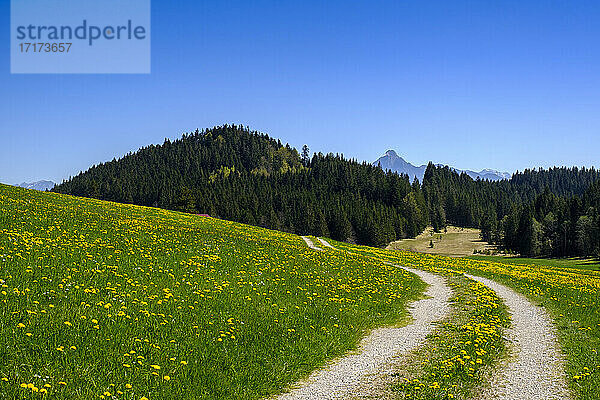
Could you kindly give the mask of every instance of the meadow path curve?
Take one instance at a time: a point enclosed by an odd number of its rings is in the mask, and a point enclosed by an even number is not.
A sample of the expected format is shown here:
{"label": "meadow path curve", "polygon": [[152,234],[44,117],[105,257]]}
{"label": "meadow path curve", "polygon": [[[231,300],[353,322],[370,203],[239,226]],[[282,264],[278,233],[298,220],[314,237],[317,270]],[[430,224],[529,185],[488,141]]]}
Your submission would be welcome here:
{"label": "meadow path curve", "polygon": [[320,248],[315,245],[312,241],[312,240],[305,236],[301,236],[302,239],[304,240],[308,247],[314,250],[322,251],[323,249]]}
{"label": "meadow path curve", "polygon": [[492,280],[476,276],[465,275],[470,278],[478,281],[495,291],[508,308],[512,318],[512,325],[507,331],[508,338],[512,343],[514,352],[504,365],[500,367],[492,379],[490,386],[484,392],[481,398],[499,400],[518,399],[522,400],[569,399],[570,397],[565,378],[563,362],[552,321],[543,308],[535,305],[524,297],[513,290]]}
{"label": "meadow path curve", "polygon": [[328,242],[326,240],[319,237],[317,237],[317,238],[322,245],[329,248],[338,250],[334,247]]}
{"label": "meadow path curve", "polygon": [[385,373],[398,357],[409,352],[425,342],[426,337],[435,327],[435,323],[443,319],[449,311],[449,301],[452,291],[446,284],[444,278],[430,273],[401,266],[397,266],[417,275],[429,286],[424,294],[426,298],[415,301],[408,307],[413,322],[409,325],[397,328],[391,327],[376,328],[361,341],[357,350],[333,361],[322,369],[315,371],[306,379],[292,386],[291,390],[273,398],[279,400],[327,400],[347,398],[357,394],[357,390],[364,388],[364,382],[372,379],[380,374]]}

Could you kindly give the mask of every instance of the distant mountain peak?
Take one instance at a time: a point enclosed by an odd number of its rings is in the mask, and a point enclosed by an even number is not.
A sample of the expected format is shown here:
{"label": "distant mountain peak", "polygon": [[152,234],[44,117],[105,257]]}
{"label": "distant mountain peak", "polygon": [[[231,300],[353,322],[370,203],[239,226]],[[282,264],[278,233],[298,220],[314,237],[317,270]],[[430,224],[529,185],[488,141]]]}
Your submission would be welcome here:
{"label": "distant mountain peak", "polygon": [[29,182],[24,182],[19,184],[15,184],[14,186],[41,191],[49,190],[53,188],[56,184],[52,181],[44,180],[39,180],[41,181]]}
{"label": "distant mountain peak", "polygon": [[[408,175],[412,182],[416,177],[422,183],[427,165],[415,166],[405,160],[397,154],[394,150],[391,149],[386,151],[384,155],[372,163],[375,166],[379,166],[385,170],[389,170]],[[453,167],[449,167],[453,170],[460,174],[460,173],[464,172],[474,179],[480,178],[495,181],[511,178],[511,174],[506,172],[502,172],[491,169],[484,169],[479,172],[468,170],[460,170]],[[435,164],[438,166],[444,166],[441,164]]]}

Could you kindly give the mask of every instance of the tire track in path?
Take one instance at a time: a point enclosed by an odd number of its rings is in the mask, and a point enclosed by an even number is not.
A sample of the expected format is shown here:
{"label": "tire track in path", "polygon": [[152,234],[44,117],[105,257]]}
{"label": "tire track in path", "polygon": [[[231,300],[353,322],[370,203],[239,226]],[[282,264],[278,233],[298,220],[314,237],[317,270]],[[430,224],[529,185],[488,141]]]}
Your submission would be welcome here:
{"label": "tire track in path", "polygon": [[495,291],[509,309],[512,316],[512,326],[507,330],[507,334],[514,347],[514,353],[504,366],[502,365],[493,377],[490,386],[482,394],[481,399],[511,400],[516,399],[523,400],[570,399],[567,387],[563,365],[563,360],[555,334],[555,330],[552,321],[543,308],[535,305],[523,296],[511,289],[490,279],[469,275],[465,276],[478,281]]}
{"label": "tire track in path", "polygon": [[338,250],[326,241],[326,240],[319,237],[316,238],[321,242],[321,244],[324,246],[333,249]]}
{"label": "tire track in path", "polygon": [[323,249],[319,247],[316,246],[312,241],[312,240],[305,236],[301,236],[302,239],[304,240],[308,247],[314,250],[322,251]]}

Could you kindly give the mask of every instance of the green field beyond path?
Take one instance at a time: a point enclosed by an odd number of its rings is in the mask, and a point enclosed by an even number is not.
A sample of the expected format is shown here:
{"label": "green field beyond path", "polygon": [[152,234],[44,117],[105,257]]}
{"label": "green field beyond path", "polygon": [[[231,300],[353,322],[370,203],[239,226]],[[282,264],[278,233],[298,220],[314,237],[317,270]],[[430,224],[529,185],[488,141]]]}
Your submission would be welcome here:
{"label": "green field beyond path", "polygon": [[504,257],[504,256],[471,256],[467,258],[477,260],[498,262],[500,263],[512,265],[537,265],[546,267],[569,268],[600,271],[600,261],[592,258],[557,258],[553,259],[539,258]]}

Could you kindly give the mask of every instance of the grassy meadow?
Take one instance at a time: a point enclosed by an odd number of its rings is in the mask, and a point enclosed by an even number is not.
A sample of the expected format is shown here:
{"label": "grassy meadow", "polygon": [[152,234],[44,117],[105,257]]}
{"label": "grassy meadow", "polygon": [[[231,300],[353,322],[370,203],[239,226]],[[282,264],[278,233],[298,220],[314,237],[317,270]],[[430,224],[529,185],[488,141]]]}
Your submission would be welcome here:
{"label": "grassy meadow", "polygon": [[490,261],[512,265],[537,265],[548,268],[555,268],[562,269],[566,268],[575,269],[591,270],[600,271],[600,260],[591,258],[554,258],[550,259],[542,258],[526,258],[516,257],[494,256],[471,256],[467,258],[483,261]]}
{"label": "grassy meadow", "polygon": [[416,276],[361,255],[342,252],[319,252],[310,250],[298,236],[200,216],[40,192],[0,185],[0,380],[0,399],[42,398],[71,399],[254,399],[276,393],[332,358],[352,349],[369,328],[404,321],[407,302],[420,296],[425,286]]}
{"label": "grassy meadow", "polygon": [[277,393],[321,365],[355,347],[369,328],[405,322],[407,303],[423,294],[424,284],[417,277],[385,262],[423,269],[446,276],[454,291],[452,313],[429,337],[422,351],[413,353],[393,389],[398,397],[415,399],[464,398],[475,393],[506,353],[502,333],[509,323],[505,307],[492,290],[461,275],[465,272],[493,278],[514,288],[547,309],[554,318],[566,362],[569,385],[577,399],[600,399],[600,355],[600,272],[583,260],[529,260],[509,258],[457,258],[403,251],[378,249],[330,241],[338,250],[311,251],[298,236],[200,216],[40,192],[0,185],[0,399],[42,398],[73,399],[256,399]]}
{"label": "grassy meadow", "polygon": [[498,366],[506,354],[506,343],[503,337],[504,329],[511,324],[506,308],[495,292],[486,286],[463,275],[460,259],[402,251],[379,249],[328,240],[332,245],[343,252],[349,252],[373,258],[373,262],[387,262],[425,270],[445,277],[453,292],[450,315],[429,335],[423,347],[414,351],[396,371],[397,380],[392,387],[393,396],[402,399],[422,400],[445,399],[467,399],[473,396],[484,386],[492,370]]}
{"label": "grassy meadow", "polygon": [[448,226],[445,231],[436,233],[432,227],[428,227],[419,235],[413,239],[404,239],[390,243],[387,248],[391,250],[401,250],[431,254],[443,255],[456,257],[460,257],[472,255],[475,251],[479,252],[490,251],[496,251],[496,247],[481,240],[479,229],[467,228]]}
{"label": "grassy meadow", "polygon": [[[371,256],[380,261],[387,261],[440,273],[459,274],[465,272],[490,278],[503,283],[521,293],[547,310],[554,320],[558,335],[558,339],[566,359],[566,370],[568,382],[575,399],[600,400],[600,354],[600,271],[583,268],[575,268],[573,264],[582,260],[540,260],[534,259],[535,263],[523,264],[523,260],[508,258],[496,257],[500,262],[487,261],[490,257],[466,258],[455,258],[410,252],[378,249],[335,242],[336,247],[367,256]],[[443,395],[443,387],[427,398],[440,398],[435,395]],[[501,330],[502,323],[494,325]],[[492,364],[496,360],[489,360]],[[469,384],[468,380],[464,384]]]}

